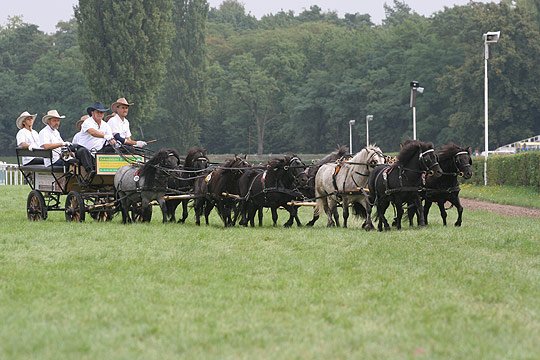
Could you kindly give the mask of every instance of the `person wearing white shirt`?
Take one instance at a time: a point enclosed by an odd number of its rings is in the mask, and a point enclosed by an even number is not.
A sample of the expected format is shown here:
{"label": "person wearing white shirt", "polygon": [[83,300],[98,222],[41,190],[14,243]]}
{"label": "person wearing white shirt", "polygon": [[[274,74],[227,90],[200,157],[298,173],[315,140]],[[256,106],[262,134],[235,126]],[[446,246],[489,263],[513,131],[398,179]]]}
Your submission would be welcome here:
{"label": "person wearing white shirt", "polygon": [[[65,116],[61,115],[55,110],[50,110],[42,119],[42,121],[46,126],[39,132],[40,144],[43,149],[52,149],[52,160],[53,166],[62,166],[66,165],[61,156],[61,148],[65,147],[70,151],[74,153],[76,157],[87,172],[91,172],[93,168],[93,160],[92,156],[88,150],[82,146],[70,143],[63,140],[58,130],[60,124],[60,120],[65,118]],[[45,166],[51,166],[51,159],[44,159]]]}
{"label": "person wearing white shirt", "polygon": [[89,115],[83,115],[76,123],[76,128],[78,131],[74,136],[72,140],[72,144],[79,144],[79,139],[81,132],[82,123],[88,118],[89,118]]}
{"label": "person wearing white shirt", "polygon": [[[63,140],[58,130],[60,124],[60,120],[65,118],[64,114],[60,116],[57,110],[49,110],[46,115],[42,118],[42,122],[46,125],[39,133],[40,144],[43,149],[52,150],[52,166],[64,166],[65,164],[61,156],[61,148],[70,145],[70,143]],[[44,158],[44,164],[47,166],[51,166],[51,159]]]}
{"label": "person wearing white shirt", "polygon": [[105,112],[109,110],[101,103],[97,102],[87,108],[87,112],[90,117],[83,122],[81,128],[81,133],[78,139],[79,144],[90,150],[94,154],[97,152],[108,152],[116,143],[113,137],[111,128],[103,119]]}
{"label": "person wearing white shirt", "polygon": [[109,118],[108,124],[110,125],[114,138],[120,143],[124,145],[129,145],[141,148],[147,145],[147,143],[143,141],[137,141],[132,139],[132,134],[130,130],[130,126],[129,121],[127,117],[129,111],[129,107],[134,104],[129,102],[124,98],[120,98],[111,105],[111,110],[117,114],[110,119]]}
{"label": "person wearing white shirt", "polygon": [[[19,130],[16,136],[17,147],[24,149],[27,149],[31,151],[35,149],[40,149],[39,142],[39,134],[32,127],[37,114],[31,115],[28,111],[24,111],[16,120],[16,125]],[[43,159],[34,157],[22,157],[22,165],[43,164]]]}

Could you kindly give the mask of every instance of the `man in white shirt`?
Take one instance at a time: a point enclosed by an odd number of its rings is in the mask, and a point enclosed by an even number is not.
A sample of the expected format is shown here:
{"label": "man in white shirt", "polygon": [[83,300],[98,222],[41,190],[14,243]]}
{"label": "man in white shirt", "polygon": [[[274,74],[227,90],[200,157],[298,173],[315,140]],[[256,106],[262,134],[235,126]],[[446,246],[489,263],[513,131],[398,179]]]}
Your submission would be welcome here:
{"label": "man in white shirt", "polygon": [[94,154],[97,152],[109,152],[116,143],[113,137],[111,129],[107,122],[103,121],[104,113],[109,110],[102,103],[96,102],[87,108],[87,112],[90,117],[84,121],[81,127],[81,133],[78,139],[79,144],[90,150]]}
{"label": "man in white shirt", "polygon": [[[39,144],[39,135],[37,131],[33,130],[33,125],[35,118],[37,114],[32,115],[27,111],[22,112],[16,120],[16,125],[19,130],[16,136],[17,147],[24,149],[27,149],[31,151],[35,149],[40,149]],[[43,158],[27,157],[22,157],[22,165],[43,164]]]}
{"label": "man in white shirt", "polygon": [[89,119],[89,115],[83,115],[76,123],[76,128],[78,132],[75,134],[72,140],[72,143],[75,144],[79,144],[79,142],[78,138],[80,137],[82,124],[88,117]]}
{"label": "man in white shirt", "polygon": [[[58,130],[60,124],[60,120],[65,118],[64,114],[60,116],[57,110],[49,110],[42,120],[45,126],[39,133],[39,140],[41,148],[48,150],[52,150],[52,166],[64,166],[65,164],[61,156],[61,148],[70,145],[70,143],[63,140]],[[44,158],[44,162],[45,166],[51,166],[51,159]]]}
{"label": "man in white shirt", "polygon": [[136,141],[131,138],[132,136],[130,129],[130,125],[127,117],[129,110],[129,106],[133,105],[133,103],[129,103],[125,98],[120,98],[111,105],[111,110],[117,114],[110,119],[109,119],[108,123],[111,128],[115,140],[124,145],[129,145],[141,148],[147,145],[147,143],[143,141]]}
{"label": "man in white shirt", "polygon": [[[72,144],[63,140],[58,130],[60,124],[60,120],[65,118],[65,116],[61,115],[55,110],[49,110],[46,115],[42,119],[42,121],[46,126],[39,132],[40,144],[43,149],[52,149],[52,160],[53,166],[64,166],[65,162],[61,158],[61,147],[67,147],[69,151],[74,152],[76,157],[88,173],[93,170],[93,159],[89,151],[84,147]],[[51,163],[50,159],[44,159],[45,166],[50,166]]]}

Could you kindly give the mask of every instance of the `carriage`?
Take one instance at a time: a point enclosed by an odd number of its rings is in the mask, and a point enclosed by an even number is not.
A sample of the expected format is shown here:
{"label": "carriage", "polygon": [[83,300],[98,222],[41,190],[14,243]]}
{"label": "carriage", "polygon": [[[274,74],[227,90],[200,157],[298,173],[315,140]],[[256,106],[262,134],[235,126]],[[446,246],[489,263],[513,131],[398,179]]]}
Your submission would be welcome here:
{"label": "carriage", "polygon": [[[49,211],[64,211],[66,221],[84,222],[87,214],[97,221],[110,221],[119,209],[117,203],[113,182],[115,173],[120,167],[132,163],[144,162],[144,157],[140,155],[96,154],[96,173],[89,182],[76,160],[68,160],[66,166],[22,165],[22,157],[37,157],[52,160],[53,150],[36,149],[32,151],[18,148],[16,152],[19,170],[23,175],[26,182],[31,189],[27,199],[27,219],[34,221],[47,219]],[[62,204],[62,196],[65,196],[65,200]]]}

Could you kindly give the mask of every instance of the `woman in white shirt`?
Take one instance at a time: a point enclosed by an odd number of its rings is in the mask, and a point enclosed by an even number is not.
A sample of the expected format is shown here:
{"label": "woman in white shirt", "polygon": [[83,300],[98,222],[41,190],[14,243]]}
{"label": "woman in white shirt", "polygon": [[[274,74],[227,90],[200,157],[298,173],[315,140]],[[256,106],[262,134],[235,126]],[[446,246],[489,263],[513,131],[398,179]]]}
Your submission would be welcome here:
{"label": "woman in white shirt", "polygon": [[[16,125],[19,130],[16,136],[17,147],[24,149],[27,149],[31,151],[35,149],[40,149],[39,142],[39,134],[32,127],[37,114],[31,115],[28,111],[24,111],[16,120]],[[43,159],[34,157],[22,157],[22,165],[43,164]]]}

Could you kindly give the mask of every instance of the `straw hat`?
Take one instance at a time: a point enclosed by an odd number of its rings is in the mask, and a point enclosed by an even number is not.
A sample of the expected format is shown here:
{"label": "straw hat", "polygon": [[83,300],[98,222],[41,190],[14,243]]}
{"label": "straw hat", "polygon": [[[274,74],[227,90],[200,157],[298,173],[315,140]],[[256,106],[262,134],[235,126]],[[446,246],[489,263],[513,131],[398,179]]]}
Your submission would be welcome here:
{"label": "straw hat", "polygon": [[63,119],[65,118],[65,115],[59,115],[59,114],[57,110],[49,110],[45,116],[43,116],[42,120],[43,124],[48,125],[48,120],[52,118],[56,118]]}
{"label": "straw hat", "polygon": [[77,130],[81,131],[82,124],[85,120],[89,118],[89,115],[84,115],[76,122],[75,126],[76,125]]}
{"label": "straw hat", "polygon": [[122,105],[130,106],[134,104],[132,103],[128,103],[128,101],[124,98],[119,98],[118,100],[111,105],[111,110],[114,112],[118,111],[117,110],[117,106]]}
{"label": "straw hat", "polygon": [[22,112],[18,118],[17,117],[16,124],[17,128],[19,129],[23,128],[22,123],[27,117],[32,117],[35,121],[37,114],[31,114],[27,111]]}

